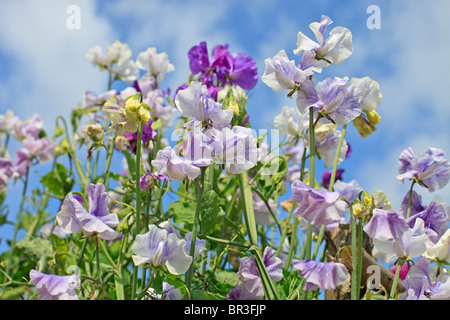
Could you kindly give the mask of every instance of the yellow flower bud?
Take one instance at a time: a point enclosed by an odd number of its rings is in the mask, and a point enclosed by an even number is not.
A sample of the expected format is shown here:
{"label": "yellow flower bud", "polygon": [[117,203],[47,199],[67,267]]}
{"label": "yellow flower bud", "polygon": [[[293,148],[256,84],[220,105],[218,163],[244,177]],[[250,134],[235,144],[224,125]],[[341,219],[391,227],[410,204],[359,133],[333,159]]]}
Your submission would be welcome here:
{"label": "yellow flower bud", "polygon": [[366,115],[370,125],[374,126],[380,123],[380,120],[381,118],[375,110],[370,110],[372,111],[366,111]]}

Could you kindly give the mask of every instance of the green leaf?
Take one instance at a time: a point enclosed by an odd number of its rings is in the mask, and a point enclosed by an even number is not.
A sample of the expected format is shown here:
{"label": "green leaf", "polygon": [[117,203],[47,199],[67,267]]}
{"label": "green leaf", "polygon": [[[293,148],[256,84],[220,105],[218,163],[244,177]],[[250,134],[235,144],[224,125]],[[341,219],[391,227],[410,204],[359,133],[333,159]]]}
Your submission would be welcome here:
{"label": "green leaf", "polygon": [[28,239],[17,242],[15,246],[16,250],[19,251],[21,256],[26,258],[31,261],[36,262],[40,259],[45,255],[52,255],[52,246],[51,241],[46,239],[36,238],[37,239],[28,240]]}
{"label": "green leaf", "polygon": [[216,281],[222,284],[230,285],[230,286],[234,287],[238,284],[239,280],[237,276],[236,272],[234,272],[223,270],[217,269],[219,270],[215,270],[214,275]]}
{"label": "green leaf", "polygon": [[173,221],[176,223],[181,223],[185,222],[193,225],[196,207],[196,204],[192,202],[179,200],[168,205],[168,211],[173,214]]}
{"label": "green leaf", "polygon": [[220,199],[216,192],[211,189],[211,185],[209,183],[205,183],[204,186],[205,189],[203,193],[202,202],[201,214],[200,219],[200,232],[205,235],[209,235],[213,233],[216,229],[220,229],[220,225],[223,216],[221,207],[219,205]]}
{"label": "green leaf", "polygon": [[62,164],[56,162],[55,166],[56,166],[54,170],[48,173],[39,180],[45,186],[55,195],[62,198],[66,196],[66,194],[70,192],[74,184],[74,179],[68,174],[69,170],[65,168]]}

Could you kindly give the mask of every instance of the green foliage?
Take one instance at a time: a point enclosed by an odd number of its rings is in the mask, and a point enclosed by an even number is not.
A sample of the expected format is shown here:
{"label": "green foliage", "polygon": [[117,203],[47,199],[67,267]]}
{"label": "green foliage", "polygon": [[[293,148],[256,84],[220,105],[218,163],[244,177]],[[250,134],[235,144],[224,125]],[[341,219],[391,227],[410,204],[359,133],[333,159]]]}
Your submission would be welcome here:
{"label": "green foliage", "polygon": [[56,196],[61,198],[65,197],[67,193],[69,193],[74,185],[75,181],[71,176],[70,171],[66,168],[60,163],[55,163],[55,169],[51,171],[42,177],[40,181],[46,188]]}

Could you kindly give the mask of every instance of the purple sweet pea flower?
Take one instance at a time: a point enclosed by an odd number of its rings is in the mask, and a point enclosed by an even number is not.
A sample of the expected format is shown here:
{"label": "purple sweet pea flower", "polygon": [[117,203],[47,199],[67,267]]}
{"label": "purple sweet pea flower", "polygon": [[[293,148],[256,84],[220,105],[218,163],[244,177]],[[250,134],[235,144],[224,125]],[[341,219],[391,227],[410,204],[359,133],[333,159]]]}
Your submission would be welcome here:
{"label": "purple sweet pea flower", "polygon": [[[186,254],[190,255],[190,250],[192,238],[192,232],[188,232],[186,233],[184,238],[182,237],[176,228],[174,228],[170,221],[165,221],[159,224],[160,228],[164,229],[170,233],[172,233],[176,235],[178,239],[184,239],[186,243],[185,250]],[[196,239],[196,243],[195,247],[194,258],[195,259],[206,250],[206,240]]]}
{"label": "purple sweet pea flower", "polygon": [[[411,206],[410,211],[410,215],[414,215],[426,209],[426,208],[427,207],[422,204],[422,197],[417,192],[413,190],[412,193]],[[409,203],[409,192],[407,192],[407,193],[403,199],[401,205],[400,210],[404,213],[406,214],[408,209]]]}
{"label": "purple sweet pea flower", "polygon": [[409,227],[401,213],[394,210],[386,210],[375,208],[373,211],[373,215],[367,224],[365,225],[363,230],[373,239],[384,241],[398,239]]}
{"label": "purple sweet pea flower", "polygon": [[[240,266],[237,275],[239,279],[242,283],[246,290],[251,294],[258,296],[264,296],[264,291],[262,283],[255,260],[254,256],[249,257],[245,257],[240,260]],[[282,260],[276,256],[276,252],[270,247],[266,247],[262,258],[265,266],[270,277],[273,281],[278,282],[283,278],[282,268],[283,264]]]}
{"label": "purple sweet pea flower", "polygon": [[297,106],[302,115],[309,107],[313,107],[315,112],[319,112],[339,125],[343,125],[353,120],[361,114],[362,108],[360,103],[361,97],[354,94],[347,77],[343,78],[334,77],[336,78],[328,78],[318,83],[315,89],[313,80],[306,80],[302,85],[297,93]]}
{"label": "purple sweet pea flower", "polygon": [[199,45],[193,46],[188,52],[189,63],[190,69],[193,74],[196,74],[202,72],[208,72],[210,64],[209,62],[209,58],[208,54],[207,45],[205,41],[202,41]]}
{"label": "purple sweet pea flower", "polygon": [[23,142],[24,147],[29,151],[29,156],[32,158],[38,158],[40,163],[44,163],[50,161],[54,156],[56,146],[55,142],[46,137],[38,139],[34,139],[28,136]]}
{"label": "purple sweet pea flower", "polygon": [[10,159],[4,158],[0,158],[0,188],[6,186],[7,181],[12,178],[14,174],[12,161]]}
{"label": "purple sweet pea flower", "polygon": [[337,180],[333,186],[333,190],[339,193],[341,197],[351,203],[352,202],[358,197],[360,192],[362,191],[362,189],[355,180],[350,181],[352,182],[347,183],[340,180]]}
{"label": "purple sweet pea flower", "polygon": [[206,130],[205,133],[209,140],[209,144],[213,149],[213,158],[216,163],[228,165],[232,174],[238,174],[243,172],[252,168],[257,164],[259,151],[258,151],[256,138],[252,134],[252,129],[239,126],[233,126],[232,128],[224,127],[221,131],[212,129]]}
{"label": "purple sweet pea flower", "polygon": [[152,189],[155,183],[155,181],[161,180],[165,181],[169,181],[170,179],[164,174],[146,173],[140,177],[140,189],[143,190]]}
{"label": "purple sweet pea flower", "polygon": [[424,221],[425,231],[432,242],[436,243],[439,238],[443,235],[448,228],[448,220],[445,211],[440,208],[433,200],[428,207],[421,211],[411,215],[406,221],[410,228],[414,226],[416,219],[420,218]]}
{"label": "purple sweet pea flower", "polygon": [[238,284],[227,293],[227,298],[230,300],[262,300],[264,296],[259,296],[248,291],[244,284],[240,282]]}
{"label": "purple sweet pea flower", "polygon": [[32,166],[32,162],[29,155],[29,151],[27,149],[23,148],[16,151],[16,156],[15,161],[13,166],[14,176],[14,177],[25,176],[27,172],[28,169]]}
{"label": "purple sweet pea flower", "polygon": [[436,148],[430,148],[425,152],[420,152],[419,154],[415,155],[411,147],[401,152],[399,159],[399,171],[400,175],[397,176],[397,180],[401,183],[407,178],[416,180],[420,185],[427,187],[430,192],[443,188],[448,182],[450,178],[450,162],[444,158],[444,151]]}
{"label": "purple sweet pea flower", "polygon": [[[157,135],[156,131],[152,129],[152,125],[153,121],[151,118],[148,123],[149,124],[143,123],[142,134],[142,142],[145,146],[146,145],[148,141],[152,139]],[[135,154],[136,152],[138,135],[138,131],[134,131],[136,132],[126,132],[124,133],[124,137],[129,140],[129,144],[131,149]]]}
{"label": "purple sweet pea flower", "polygon": [[38,296],[39,300],[78,300],[78,296],[76,290],[80,286],[79,280],[76,275],[67,276],[51,275],[45,274],[32,269],[30,272],[30,282],[37,288],[38,292]]}
{"label": "purple sweet pea flower", "polygon": [[347,268],[343,264],[335,262],[320,262],[312,260],[294,260],[293,263],[294,268],[299,270],[300,275],[306,280],[303,290],[315,290],[319,288],[322,290],[331,290],[336,288],[347,280]]}
{"label": "purple sweet pea flower", "polygon": [[[331,170],[327,170],[323,172],[322,176],[322,180],[321,185],[326,189],[328,189],[330,183],[332,172]],[[337,169],[336,172],[335,178],[335,182],[343,179],[342,175],[345,170],[343,169]]]}
{"label": "purple sweet pea flower", "polygon": [[292,188],[293,194],[291,198],[293,202],[297,202],[298,206],[294,213],[294,216],[301,217],[308,221],[314,226],[327,225],[340,220],[344,214],[347,208],[347,204],[343,201],[339,199],[339,193],[315,189],[297,179],[292,182]]}
{"label": "purple sweet pea flower", "polygon": [[179,90],[175,98],[175,105],[184,117],[191,117],[206,124],[211,124],[213,128],[220,129],[230,125],[230,122],[233,116],[233,110],[223,110],[221,104],[212,100],[206,86],[199,82],[192,81],[187,88]]}
{"label": "purple sweet pea flower", "polygon": [[[162,292],[161,294],[155,293],[155,289],[151,288],[147,291],[148,296],[153,300],[182,300],[182,297],[181,290],[166,282],[162,282]],[[144,300],[145,298],[146,297],[141,298]]]}
{"label": "purple sweet pea flower", "polygon": [[297,67],[294,60],[289,60],[285,51],[286,50],[281,50],[273,57],[265,60],[265,71],[262,77],[262,81],[271,88],[274,92],[280,92],[285,89],[290,90],[295,90],[305,81],[307,76],[310,74],[302,70]]}
{"label": "purple sweet pea flower", "polygon": [[132,250],[134,254],[132,257],[133,261],[136,266],[143,264],[148,263],[155,267],[166,265],[170,273],[178,275],[185,273],[189,268],[193,258],[185,252],[186,242],[184,239],[179,239],[175,233],[170,233],[166,230],[158,227],[152,224],[153,225],[149,225],[149,231],[144,234],[137,235],[135,240],[132,246]]}
{"label": "purple sweet pea flower", "polygon": [[190,180],[194,180],[200,173],[200,169],[192,164],[192,162],[188,160],[179,158],[173,149],[169,145],[163,149],[159,150],[154,160],[152,160],[152,164],[157,171],[158,174],[162,174],[165,173],[171,180],[176,181],[180,181],[186,178]]}
{"label": "purple sweet pea flower", "polygon": [[77,233],[82,231],[85,236],[90,236],[97,233],[103,240],[113,240],[117,233],[111,228],[118,226],[119,222],[117,213],[110,213],[108,206],[108,195],[103,184],[100,183],[96,184],[90,184],[85,188],[88,195],[89,203],[89,211],[87,211],[81,203],[70,193],[65,198],[60,211],[56,215],[56,220],[66,234]]}
{"label": "purple sweet pea flower", "polygon": [[406,277],[402,282],[406,290],[400,297],[400,300],[448,300],[450,297],[450,282],[448,279],[448,274],[442,274],[438,277],[434,279],[430,276],[429,268],[430,260],[421,256],[410,269]]}
{"label": "purple sweet pea flower", "polygon": [[253,89],[256,85],[258,80],[258,73],[256,63],[249,55],[241,53],[233,54],[233,63],[232,68],[228,76],[229,81],[245,90],[249,90]]}

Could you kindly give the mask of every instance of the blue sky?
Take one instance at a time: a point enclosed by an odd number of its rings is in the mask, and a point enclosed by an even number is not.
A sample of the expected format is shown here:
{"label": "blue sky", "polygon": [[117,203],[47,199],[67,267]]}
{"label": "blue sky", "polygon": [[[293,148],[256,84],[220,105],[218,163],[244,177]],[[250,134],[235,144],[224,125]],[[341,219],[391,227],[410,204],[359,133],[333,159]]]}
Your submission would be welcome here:
{"label": "blue sky", "polygon": [[[205,1],[140,0],[132,1],[2,0],[0,4],[0,114],[11,108],[20,118],[25,119],[33,113],[41,114],[48,132],[53,133],[56,115],[68,116],[71,109],[82,102],[83,92],[88,89],[101,93],[106,89],[106,74],[98,72],[85,57],[86,50],[97,44],[104,48],[117,39],[130,45],[134,58],[147,47],[156,46],[159,52],[166,51],[176,70],[166,76],[165,85],[173,90],[187,79],[189,73],[187,51],[201,41],[207,41],[209,49],[218,44],[229,44],[231,52],[245,52],[256,60],[260,76],[264,73],[264,59],[274,56],[280,49],[285,49],[291,59],[299,59],[292,52],[296,47],[298,30],[314,38],[309,26],[311,22],[319,21],[322,14],[328,15],[334,22],[330,27],[343,26],[352,31],[354,51],[352,56],[340,65],[324,68],[323,77],[370,77],[379,82],[383,100],[377,112],[381,115],[381,124],[373,135],[363,140],[351,126],[346,137],[352,148],[352,156],[342,164],[345,181],[357,180],[360,186],[368,191],[383,190],[396,208],[410,186],[399,184],[395,178],[398,173],[398,155],[409,146],[416,152],[424,151],[431,146],[443,149],[450,159],[450,103],[448,97],[450,66],[450,22],[446,15],[450,10],[450,2],[443,0],[419,1],[395,0],[332,1],[328,0],[304,1],[225,0]],[[285,105],[295,107],[295,100],[288,99],[284,93],[275,93],[260,80],[248,104],[248,109],[254,129],[269,129],[273,124],[273,119]],[[66,27],[67,7],[74,4],[80,7],[80,29],[71,30]],[[365,25],[370,15],[366,12],[369,5],[378,5],[381,13],[381,28],[372,30]],[[431,194],[427,190],[419,189],[425,203],[437,198],[450,203],[449,186]],[[13,208],[18,202],[11,195],[8,199]],[[20,192],[21,186],[11,187],[12,192]],[[6,232],[4,226],[0,232]]]}

